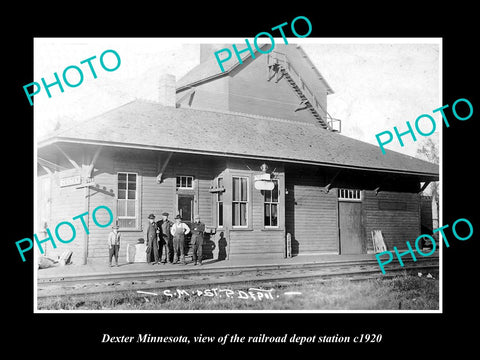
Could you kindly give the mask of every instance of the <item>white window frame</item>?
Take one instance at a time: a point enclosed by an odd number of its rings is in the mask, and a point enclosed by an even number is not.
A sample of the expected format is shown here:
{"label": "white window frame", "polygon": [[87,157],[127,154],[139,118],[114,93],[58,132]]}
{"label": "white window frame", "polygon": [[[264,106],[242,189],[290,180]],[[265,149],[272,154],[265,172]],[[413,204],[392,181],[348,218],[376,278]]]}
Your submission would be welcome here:
{"label": "white window frame", "polygon": [[[216,222],[217,226],[219,229],[223,229],[225,225],[225,218],[224,214],[225,202],[225,197],[223,193],[224,192],[219,192],[217,193],[216,194]],[[226,185],[224,184],[225,178],[223,177],[218,177],[216,181],[217,183],[217,187],[221,188],[220,187],[220,179],[221,179],[223,183],[223,187]],[[222,217],[223,223],[221,226],[219,222],[220,212],[220,203],[222,203]],[[220,202],[219,198],[221,194],[223,196],[221,201]]]}
{"label": "white window frame", "polygon": [[363,191],[358,189],[347,189],[339,188],[338,191],[338,200],[341,201],[348,201],[361,202],[363,199]]}
{"label": "white window frame", "polygon": [[[137,172],[121,171],[117,171],[117,177],[116,182],[117,189],[116,204],[117,220],[126,219],[130,220],[133,219],[135,220],[135,227],[120,227],[120,230],[128,231],[129,230],[137,230],[139,227],[139,191],[138,193],[139,185],[139,175]],[[118,200],[128,200],[126,199],[118,199],[118,174],[126,174],[128,179],[128,175],[132,174],[136,176],[135,203],[135,216],[122,216],[118,215]],[[127,179],[127,185],[126,194],[128,197],[128,181]]]}
{"label": "white window frame", "polygon": [[[280,210],[280,183],[278,179],[271,180],[277,183],[277,202],[271,202],[273,201],[267,202],[265,200],[265,194],[263,194],[263,222],[264,228],[269,229],[276,229],[280,227],[280,218],[279,214]],[[265,204],[270,204],[268,205],[276,204],[277,206],[277,225],[265,225]],[[269,191],[273,192],[273,190],[266,190],[264,191]],[[271,208],[270,211],[271,213]]]}
{"label": "white window frame", "polygon": [[[232,175],[232,198],[231,196],[232,204],[232,214],[231,212],[232,220],[231,218],[232,224],[232,228],[235,229],[248,229],[249,227],[249,217],[250,195],[250,180],[249,176],[236,175]],[[235,178],[242,178],[247,180],[247,184],[246,188],[247,190],[247,199],[248,200],[244,201],[233,200],[234,193],[233,192],[233,183]],[[246,224],[244,225],[233,225],[234,221],[233,214],[234,204],[237,203],[246,203],[246,215],[245,213],[246,220]]]}
{"label": "white window frame", "polygon": [[[176,178],[176,188],[179,189],[184,189],[193,190],[194,188],[194,176],[190,175],[177,175]],[[185,184],[189,183],[188,182],[187,179],[190,178],[191,180],[191,187],[186,186],[182,186],[182,178],[185,178]],[[177,185],[177,181],[179,177],[180,179],[180,186]]]}

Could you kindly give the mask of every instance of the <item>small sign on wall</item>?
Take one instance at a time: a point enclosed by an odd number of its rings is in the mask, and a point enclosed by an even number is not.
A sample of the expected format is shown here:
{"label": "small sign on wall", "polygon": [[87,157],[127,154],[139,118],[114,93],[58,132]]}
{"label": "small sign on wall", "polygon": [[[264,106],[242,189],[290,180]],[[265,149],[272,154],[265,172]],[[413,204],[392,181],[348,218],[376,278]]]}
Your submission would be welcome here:
{"label": "small sign on wall", "polygon": [[268,181],[271,180],[271,174],[269,173],[265,173],[263,174],[258,174],[254,175],[254,180],[256,181],[260,181],[264,180]]}
{"label": "small sign on wall", "polygon": [[76,187],[77,189],[92,186],[96,186],[96,184],[93,178],[86,177],[88,178],[84,178],[82,183],[80,185]]}
{"label": "small sign on wall", "polygon": [[65,177],[60,179],[60,187],[64,187],[69,186],[81,184],[81,177],[80,175],[76,175],[76,176]]}

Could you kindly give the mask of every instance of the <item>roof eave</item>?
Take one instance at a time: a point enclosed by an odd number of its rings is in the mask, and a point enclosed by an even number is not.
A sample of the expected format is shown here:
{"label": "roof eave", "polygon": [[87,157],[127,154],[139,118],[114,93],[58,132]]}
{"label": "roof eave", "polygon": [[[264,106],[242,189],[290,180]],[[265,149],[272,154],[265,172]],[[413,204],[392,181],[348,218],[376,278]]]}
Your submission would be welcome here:
{"label": "roof eave", "polygon": [[236,153],[210,151],[206,150],[201,150],[182,148],[173,148],[151,145],[95,140],[71,138],[65,137],[55,136],[37,142],[38,148],[42,148],[60,142],[75,143],[98,146],[99,145],[115,147],[128,148],[143,150],[150,150],[197,154],[215,156],[243,158],[275,161],[299,164],[331,167],[348,169],[390,173],[415,176],[426,180],[435,181],[439,181],[439,173],[408,171],[397,169],[391,169],[357,166],[353,165],[329,163],[327,162],[315,161],[292,158],[288,158],[265,156]]}

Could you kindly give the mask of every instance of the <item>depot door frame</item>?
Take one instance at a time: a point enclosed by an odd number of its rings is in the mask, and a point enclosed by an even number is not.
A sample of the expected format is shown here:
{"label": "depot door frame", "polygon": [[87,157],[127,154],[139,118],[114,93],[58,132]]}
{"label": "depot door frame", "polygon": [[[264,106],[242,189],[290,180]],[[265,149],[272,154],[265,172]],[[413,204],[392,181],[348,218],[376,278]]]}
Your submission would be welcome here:
{"label": "depot door frame", "polygon": [[[194,217],[199,214],[199,186],[197,173],[195,171],[187,172],[182,171],[182,172],[174,172],[174,189],[175,193],[174,202],[175,215],[179,214],[179,197],[186,196],[191,196],[193,197],[191,221],[193,221]],[[177,188],[176,184],[176,180],[177,176],[192,176],[193,178],[192,184],[192,188]],[[181,219],[186,221],[190,221],[190,219]]]}
{"label": "depot door frame", "polygon": [[[176,213],[180,215],[182,217],[182,221],[188,221],[193,222],[194,216],[196,215],[195,210],[195,194],[191,193],[187,193],[181,192],[182,193],[177,193],[176,199]],[[191,214],[190,218],[186,218],[185,219],[184,214],[180,213],[181,208],[180,210],[179,202],[180,198],[191,198]]]}
{"label": "depot door frame", "polygon": [[367,248],[365,232],[364,217],[364,207],[363,203],[364,199],[364,192],[362,191],[360,200],[350,200],[340,199],[337,193],[337,207],[338,241],[338,251],[340,255],[345,254],[351,254],[353,253],[342,251],[342,237],[347,236],[345,229],[342,230],[342,215],[341,204],[354,204],[359,207],[358,215],[358,219],[356,219],[358,223],[358,228],[355,234],[357,237],[359,245],[359,252],[353,254],[366,254],[367,252]]}

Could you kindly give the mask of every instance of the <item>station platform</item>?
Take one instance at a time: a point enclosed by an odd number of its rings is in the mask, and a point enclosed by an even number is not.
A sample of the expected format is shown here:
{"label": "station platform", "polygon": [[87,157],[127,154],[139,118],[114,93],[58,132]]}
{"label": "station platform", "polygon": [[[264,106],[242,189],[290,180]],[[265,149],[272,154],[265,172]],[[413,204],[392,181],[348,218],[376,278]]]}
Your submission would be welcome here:
{"label": "station platform", "polygon": [[103,258],[99,259],[91,259],[84,265],[74,264],[43,269],[36,269],[37,279],[41,279],[45,280],[49,278],[87,276],[100,275],[142,273],[146,272],[150,273],[176,272],[184,270],[188,272],[196,271],[201,272],[208,269],[225,270],[229,270],[245,268],[247,269],[269,267],[275,266],[284,267],[289,265],[296,267],[303,265],[323,263],[338,263],[354,261],[365,261],[367,262],[376,261],[375,254],[361,254],[349,255],[327,254],[319,254],[315,255],[300,255],[289,258],[276,257],[272,256],[242,256],[238,255],[229,259],[219,261],[215,259],[204,260],[202,266],[196,265],[188,258],[186,265],[180,264],[166,264],[128,263],[124,261],[119,261],[119,266],[110,267],[107,259]]}

